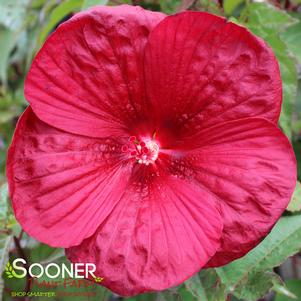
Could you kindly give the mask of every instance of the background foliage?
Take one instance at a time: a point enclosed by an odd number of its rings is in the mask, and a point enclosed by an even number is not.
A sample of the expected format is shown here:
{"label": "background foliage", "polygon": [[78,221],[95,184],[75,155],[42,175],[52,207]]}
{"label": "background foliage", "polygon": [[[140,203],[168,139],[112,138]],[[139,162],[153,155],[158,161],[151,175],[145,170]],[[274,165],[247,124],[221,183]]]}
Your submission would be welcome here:
{"label": "background foliage", "polygon": [[[98,4],[105,5],[116,5],[124,3],[139,5],[152,10],[160,10],[169,14],[188,9],[201,10],[225,16],[234,22],[244,25],[257,35],[265,39],[273,49],[280,63],[283,85],[283,107],[279,125],[293,143],[298,161],[298,175],[301,180],[301,25],[301,0],[269,1],[233,0],[216,1],[204,0],[132,0],[117,1],[95,0],[0,0],[0,277],[0,301],[2,295],[4,300],[23,299],[11,297],[11,291],[59,291],[60,287],[52,287],[50,278],[41,279],[48,283],[48,289],[29,285],[29,279],[12,280],[5,276],[4,270],[8,259],[23,257],[30,263],[38,262],[45,264],[52,262],[67,262],[63,250],[51,248],[35,241],[23,232],[14,217],[8,198],[5,174],[5,157],[17,119],[27,104],[23,94],[24,79],[34,55],[49,34],[57,25],[77,12]],[[269,235],[254,249],[244,257],[220,268],[203,270],[180,286],[157,294],[148,294],[126,299],[133,301],[168,301],[181,300],[185,301],[258,300],[262,298],[279,301],[301,300],[301,262],[299,254],[301,247],[301,185],[298,181],[295,192],[287,210]],[[89,297],[71,297],[78,300],[122,300],[100,286],[94,287],[69,287],[66,291],[75,293],[86,291],[96,295]],[[54,297],[53,300],[70,300],[70,297]],[[34,300],[45,300],[35,296]]]}

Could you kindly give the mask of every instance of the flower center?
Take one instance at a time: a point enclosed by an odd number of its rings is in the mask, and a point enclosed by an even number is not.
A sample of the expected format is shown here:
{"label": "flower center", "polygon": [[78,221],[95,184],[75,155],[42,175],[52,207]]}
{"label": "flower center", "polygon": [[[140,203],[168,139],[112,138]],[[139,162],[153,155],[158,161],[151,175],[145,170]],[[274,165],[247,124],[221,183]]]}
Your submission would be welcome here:
{"label": "flower center", "polygon": [[139,140],[134,136],[129,137],[129,144],[127,145],[123,145],[122,147],[122,151],[126,153],[130,153],[131,157],[135,158],[139,164],[143,164],[147,165],[152,164],[155,162],[158,157],[159,151],[159,147],[158,145],[153,139],[147,138]]}

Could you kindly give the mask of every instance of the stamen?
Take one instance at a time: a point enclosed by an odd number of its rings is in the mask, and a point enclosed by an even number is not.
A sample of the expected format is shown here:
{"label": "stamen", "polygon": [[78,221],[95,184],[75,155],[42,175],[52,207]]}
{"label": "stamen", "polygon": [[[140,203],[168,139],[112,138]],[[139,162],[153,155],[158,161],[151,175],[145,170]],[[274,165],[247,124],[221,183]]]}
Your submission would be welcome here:
{"label": "stamen", "polygon": [[147,147],[143,147],[142,150],[143,153],[146,154],[148,153],[149,149]]}
{"label": "stamen", "polygon": [[137,140],[135,136],[131,136],[129,139],[129,142],[135,142]]}
{"label": "stamen", "polygon": [[127,152],[128,150],[129,149],[127,145],[123,145],[121,149],[123,153],[124,152]]}
{"label": "stamen", "polygon": [[[129,145],[123,145],[121,149],[122,151],[123,152],[128,153],[137,160],[137,163],[142,164],[144,164],[148,166],[150,164],[154,164],[154,163],[158,157],[159,151],[159,147],[156,141],[152,138],[143,138],[140,140],[137,139],[136,136],[130,136],[129,139]],[[154,134],[153,137],[155,136]]]}

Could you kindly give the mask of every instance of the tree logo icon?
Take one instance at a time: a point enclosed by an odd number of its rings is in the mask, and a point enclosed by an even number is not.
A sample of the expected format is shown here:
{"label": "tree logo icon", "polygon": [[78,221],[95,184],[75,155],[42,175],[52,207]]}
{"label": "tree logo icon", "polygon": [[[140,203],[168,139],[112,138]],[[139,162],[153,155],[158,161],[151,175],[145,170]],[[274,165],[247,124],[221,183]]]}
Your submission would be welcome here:
{"label": "tree logo icon", "polygon": [[23,276],[20,276],[17,274],[16,273],[9,261],[8,261],[5,267],[5,273],[8,278],[23,278]]}
{"label": "tree logo icon", "polygon": [[94,281],[97,283],[98,283],[102,282],[104,278],[102,277],[94,277]]}

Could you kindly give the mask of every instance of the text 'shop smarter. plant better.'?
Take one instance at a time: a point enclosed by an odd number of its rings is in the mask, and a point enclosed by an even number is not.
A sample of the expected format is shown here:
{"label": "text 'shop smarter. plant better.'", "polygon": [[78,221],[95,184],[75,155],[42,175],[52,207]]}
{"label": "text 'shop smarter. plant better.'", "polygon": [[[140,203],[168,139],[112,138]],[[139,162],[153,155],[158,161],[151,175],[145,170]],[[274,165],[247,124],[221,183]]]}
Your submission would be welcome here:
{"label": "text 'shop smarter. plant better.'", "polygon": [[261,40],[242,27],[210,14],[199,12],[185,12],[170,16],[130,6],[108,7],[99,6],[78,14],[60,26],[48,39],[35,58],[26,79],[25,95],[30,105],[19,120],[8,155],[7,172],[11,197],[16,217],[26,232],[36,239],[52,246],[66,248],[66,254],[72,262],[95,263],[97,268],[95,273],[105,279],[100,283],[120,295],[129,296],[148,291],[165,289],[183,282],[203,267],[220,266],[244,255],[266,236],[287,206],[295,186],[296,178],[296,164],[292,147],[277,125],[281,108],[282,94],[281,80],[277,62],[270,48]]}

